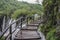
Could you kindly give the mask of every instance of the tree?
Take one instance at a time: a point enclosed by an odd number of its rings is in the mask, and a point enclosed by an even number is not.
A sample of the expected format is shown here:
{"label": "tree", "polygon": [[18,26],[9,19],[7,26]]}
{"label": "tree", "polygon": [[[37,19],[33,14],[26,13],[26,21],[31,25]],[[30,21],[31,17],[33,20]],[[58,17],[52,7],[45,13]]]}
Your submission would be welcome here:
{"label": "tree", "polygon": [[[58,3],[58,0],[45,0],[43,1],[43,6],[44,6],[44,21],[45,21],[43,29],[42,29],[45,34],[46,35],[51,32],[50,31],[52,31],[53,29],[56,29],[57,27],[56,25],[57,25],[57,18],[58,17],[57,14],[60,14],[58,13],[58,5],[59,3]],[[48,40],[50,40],[51,38],[50,36]],[[59,40],[54,38],[55,40]],[[57,32],[55,31],[55,33]],[[56,34],[54,36],[57,37],[55,36]],[[46,37],[48,37],[46,36]],[[60,1],[59,2],[60,2]],[[52,35],[53,36],[53,35]]]}

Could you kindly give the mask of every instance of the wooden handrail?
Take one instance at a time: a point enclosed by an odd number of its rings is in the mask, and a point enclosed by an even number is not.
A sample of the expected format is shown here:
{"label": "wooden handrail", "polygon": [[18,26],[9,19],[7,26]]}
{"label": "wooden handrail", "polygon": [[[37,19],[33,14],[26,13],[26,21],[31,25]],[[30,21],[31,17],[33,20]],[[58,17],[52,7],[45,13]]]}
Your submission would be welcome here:
{"label": "wooden handrail", "polygon": [[8,26],[3,32],[1,36],[0,35],[0,40],[8,30],[10,27],[10,34],[12,30],[11,28],[11,24],[12,25],[21,19],[22,17],[18,19],[17,20],[9,25]]}
{"label": "wooden handrail", "polygon": [[[24,22],[23,20],[22,22],[22,19],[25,17],[22,17],[18,19],[14,22],[13,22],[9,25],[8,26],[5,30],[5,32],[4,30],[1,36],[0,35],[0,40],[8,30],[9,28],[9,33],[7,37],[5,38],[6,40],[8,36],[10,36],[10,40],[12,40],[12,34],[17,30],[15,29],[12,33],[12,26],[11,28],[12,25],[20,20],[21,21],[20,25],[21,23],[21,27],[20,30],[22,27],[22,23],[27,22],[28,25],[28,18],[29,18],[31,17],[26,17]],[[34,16],[30,16],[32,17]],[[26,21],[26,19],[27,19],[27,20]]]}

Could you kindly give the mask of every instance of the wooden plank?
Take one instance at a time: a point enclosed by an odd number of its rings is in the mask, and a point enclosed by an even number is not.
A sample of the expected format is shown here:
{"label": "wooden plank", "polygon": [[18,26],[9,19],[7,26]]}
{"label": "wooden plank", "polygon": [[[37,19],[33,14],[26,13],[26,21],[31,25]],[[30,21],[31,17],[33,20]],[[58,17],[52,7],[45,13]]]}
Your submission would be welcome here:
{"label": "wooden plank", "polygon": [[40,39],[40,38],[36,31],[29,31],[26,30],[22,31],[22,35],[20,30],[19,32],[18,32],[15,38],[15,39],[19,40],[18,39],[20,40],[27,39],[25,40],[30,39]]}
{"label": "wooden plank", "polygon": [[35,21],[30,23],[36,24],[40,24],[42,22],[39,20]]}
{"label": "wooden plank", "polygon": [[29,26],[28,27],[24,27],[20,30],[27,30],[36,31],[37,29],[37,27],[33,27]]}
{"label": "wooden plank", "polygon": [[29,25],[31,26],[27,25],[27,27],[37,27],[39,26]]}
{"label": "wooden plank", "polygon": [[31,24],[33,23],[26,25],[28,26],[39,26],[39,24]]}

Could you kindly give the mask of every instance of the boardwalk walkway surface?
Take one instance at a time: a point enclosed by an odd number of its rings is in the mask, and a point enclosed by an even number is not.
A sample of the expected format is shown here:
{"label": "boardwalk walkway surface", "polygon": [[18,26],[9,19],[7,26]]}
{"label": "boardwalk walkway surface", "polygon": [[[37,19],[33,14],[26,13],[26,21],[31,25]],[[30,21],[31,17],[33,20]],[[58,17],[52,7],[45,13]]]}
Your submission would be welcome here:
{"label": "boardwalk walkway surface", "polygon": [[9,24],[8,27],[3,31],[5,32],[0,32],[0,40],[3,36],[4,37],[6,38],[3,40],[45,40],[45,38],[43,34],[41,33],[43,32],[38,31],[39,25],[43,22],[40,18],[39,20],[37,19],[38,20],[33,20],[30,22],[28,22],[28,18],[29,18],[28,16],[26,20],[25,18],[25,21],[22,21],[23,17],[18,19],[14,22],[11,22],[10,26]]}
{"label": "boardwalk walkway surface", "polygon": [[38,31],[38,28],[41,22],[40,20],[32,22],[29,24],[27,24],[27,26],[22,28],[20,31],[19,30],[15,37],[14,40],[40,40],[41,39],[40,35]]}

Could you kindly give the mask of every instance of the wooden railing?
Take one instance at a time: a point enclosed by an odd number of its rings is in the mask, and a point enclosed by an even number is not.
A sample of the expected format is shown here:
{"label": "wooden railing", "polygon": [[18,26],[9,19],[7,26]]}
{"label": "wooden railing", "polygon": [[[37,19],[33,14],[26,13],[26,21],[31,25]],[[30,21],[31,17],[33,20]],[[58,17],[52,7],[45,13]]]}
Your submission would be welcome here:
{"label": "wooden railing", "polygon": [[[33,22],[34,20],[34,16],[30,16],[32,17],[24,17],[26,18],[22,17],[18,19],[14,22],[13,22],[3,31],[1,37],[0,35],[0,40],[2,39],[7,32],[8,31],[9,31],[8,35],[3,39],[6,40],[7,39],[12,40],[12,36],[13,34],[17,29],[16,27],[14,31],[11,30],[13,30],[12,27],[12,25],[15,23],[20,25],[16,25],[17,28],[17,26],[21,26],[20,29],[21,31],[22,25],[23,23],[27,23],[28,25],[28,19],[31,18],[32,18]],[[26,20],[23,20],[24,19]]]}

